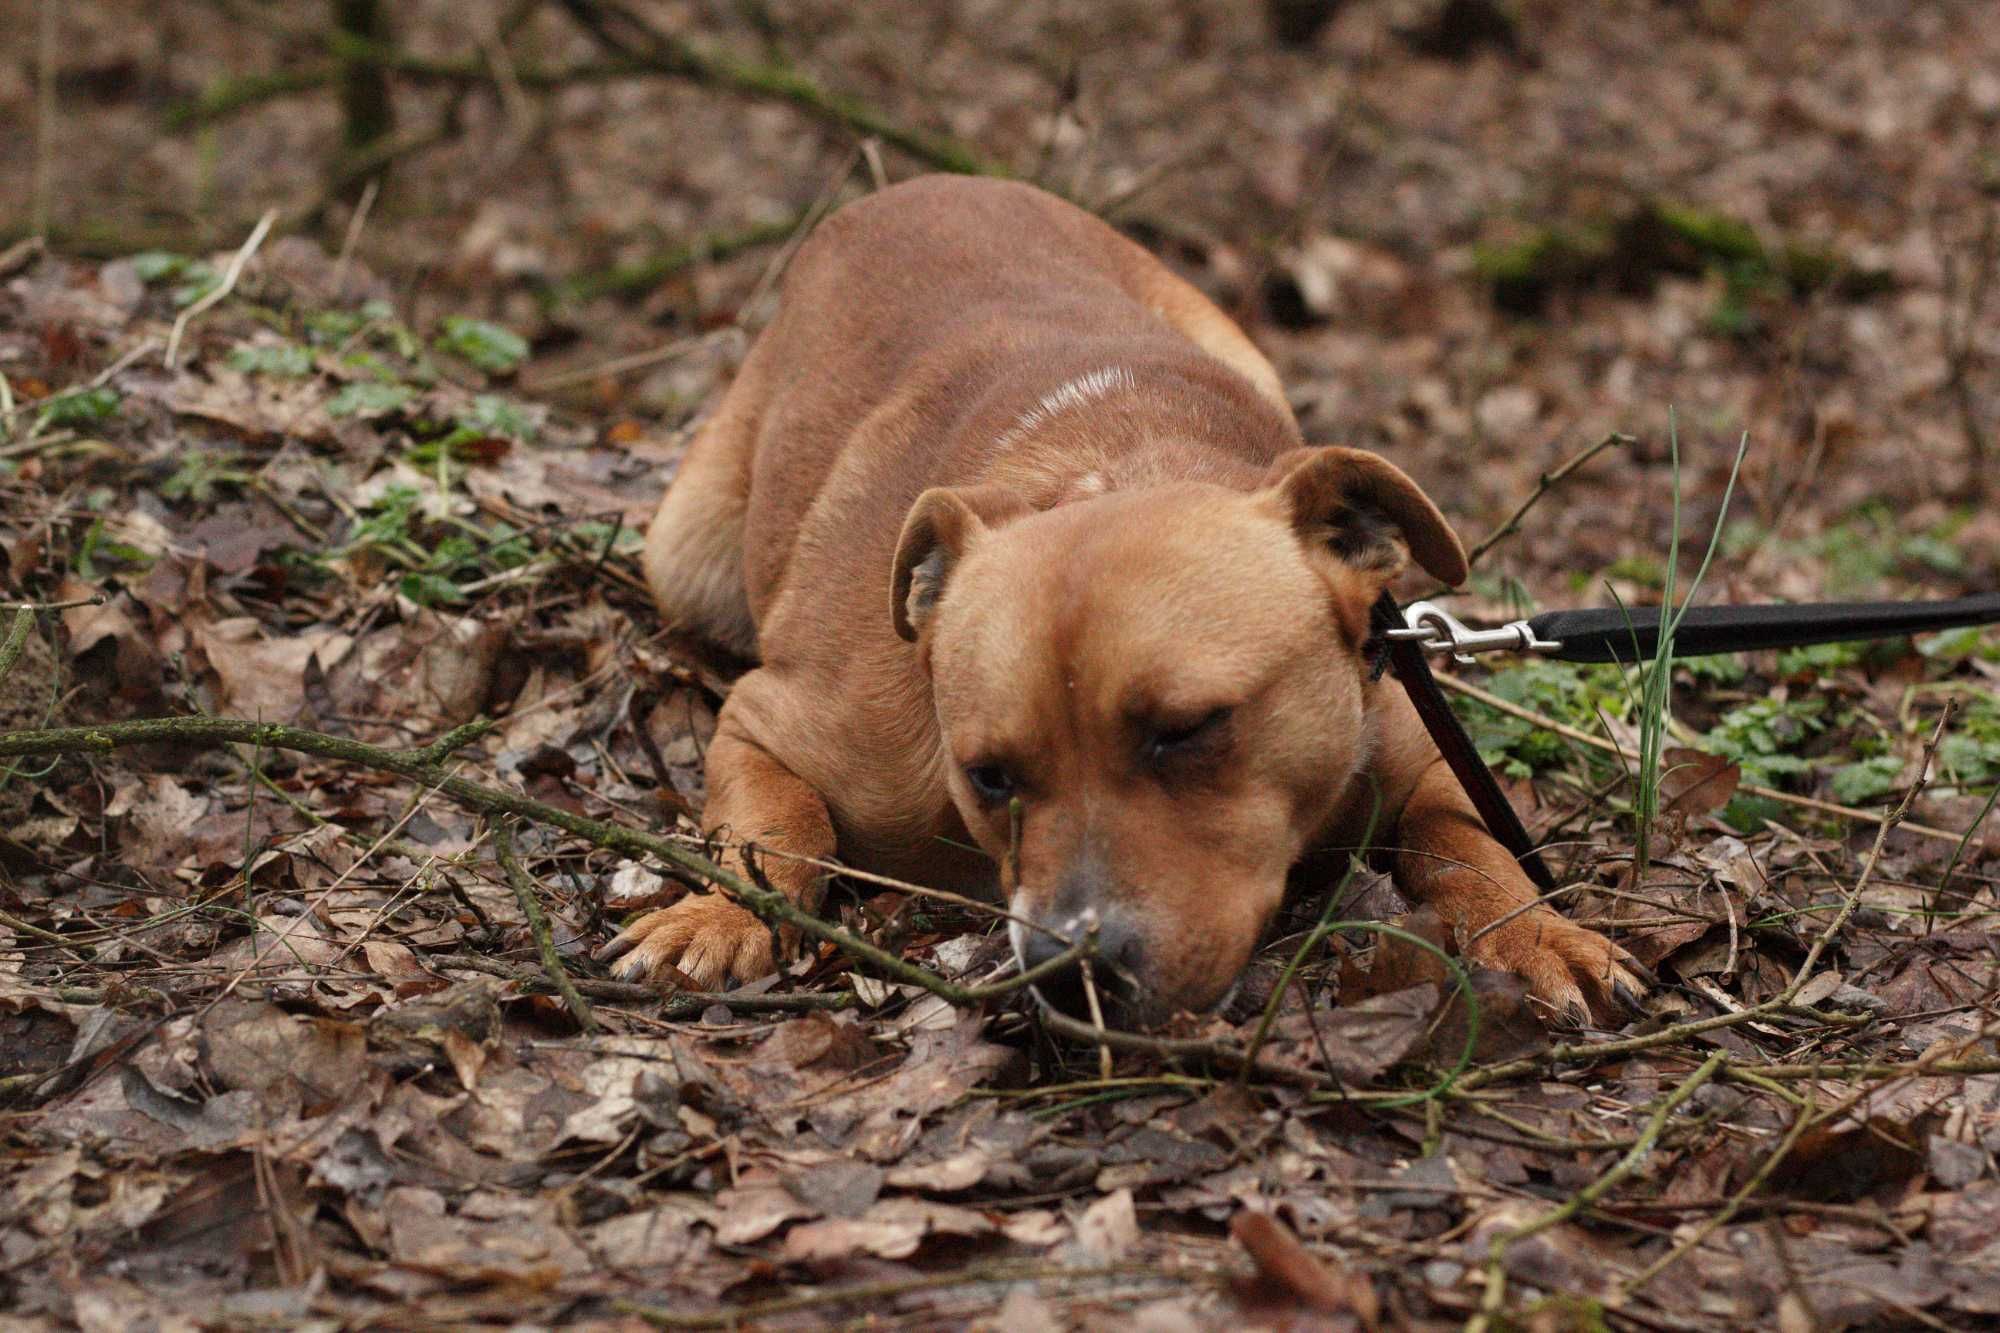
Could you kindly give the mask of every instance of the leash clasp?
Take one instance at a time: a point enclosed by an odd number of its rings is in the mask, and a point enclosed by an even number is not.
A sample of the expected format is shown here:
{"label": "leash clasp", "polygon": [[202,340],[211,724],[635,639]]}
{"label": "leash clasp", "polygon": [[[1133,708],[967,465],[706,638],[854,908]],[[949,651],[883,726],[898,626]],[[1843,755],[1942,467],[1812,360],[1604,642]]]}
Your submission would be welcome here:
{"label": "leash clasp", "polygon": [[1390,640],[1413,642],[1426,652],[1449,652],[1459,664],[1472,664],[1472,653],[1497,651],[1548,652],[1562,648],[1562,643],[1538,638],[1528,621],[1515,621],[1495,628],[1475,630],[1465,625],[1440,606],[1428,601],[1418,601],[1404,610],[1408,628],[1386,630],[1385,637]]}

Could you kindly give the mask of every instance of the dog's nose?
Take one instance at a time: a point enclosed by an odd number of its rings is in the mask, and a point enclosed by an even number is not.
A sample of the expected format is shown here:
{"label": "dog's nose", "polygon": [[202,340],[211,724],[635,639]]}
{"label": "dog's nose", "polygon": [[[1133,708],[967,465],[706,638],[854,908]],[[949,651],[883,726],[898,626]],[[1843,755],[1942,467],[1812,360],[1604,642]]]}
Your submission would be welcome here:
{"label": "dog's nose", "polygon": [[[1095,988],[1102,1011],[1122,1010],[1138,994],[1137,973],[1143,961],[1144,941],[1128,915],[1114,911],[1096,916],[1095,954],[1089,961],[1089,988]],[[1085,915],[1024,932],[1018,960],[1024,971],[1050,962],[1089,936],[1091,919]],[[1090,1008],[1084,968],[1077,962],[1036,981],[1034,988],[1046,1003],[1074,1016],[1089,1019]]]}

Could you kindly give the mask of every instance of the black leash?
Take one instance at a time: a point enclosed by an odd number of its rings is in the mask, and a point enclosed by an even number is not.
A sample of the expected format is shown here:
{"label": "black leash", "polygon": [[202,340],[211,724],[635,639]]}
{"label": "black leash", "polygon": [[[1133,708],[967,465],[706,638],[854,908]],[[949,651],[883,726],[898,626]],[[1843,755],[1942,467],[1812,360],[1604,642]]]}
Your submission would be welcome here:
{"label": "black leash", "polygon": [[[1470,629],[1433,602],[1417,602],[1404,610],[1385,592],[1372,609],[1372,653],[1378,669],[1393,668],[1446,760],[1489,829],[1544,892],[1556,887],[1531,838],[1430,672],[1426,654],[1443,651],[1468,664],[1476,651],[1519,651],[1576,663],[1640,662],[1655,656],[1660,632],[1661,608],[1609,608],[1551,612],[1491,629]],[[1674,656],[1682,657],[1900,637],[1923,632],[2000,623],[2000,592],[1941,601],[1690,607],[1675,624]]]}
{"label": "black leash", "polygon": [[[1937,630],[2000,623],[2000,592],[1931,602],[1883,602],[1694,607],[1687,610],[1674,631],[1674,654],[1679,657],[1900,637]],[[1536,639],[1559,646],[1535,650],[1558,660],[1585,663],[1649,661],[1658,647],[1660,608],[1599,609],[1547,612],[1523,622]]]}
{"label": "black leash", "polygon": [[1372,609],[1374,641],[1381,655],[1377,663],[1393,669],[1442,754],[1490,832],[1512,854],[1533,882],[1546,893],[1557,886],[1533,841],[1437,683],[1426,660],[1426,643],[1410,636],[1405,614],[1386,591]]}

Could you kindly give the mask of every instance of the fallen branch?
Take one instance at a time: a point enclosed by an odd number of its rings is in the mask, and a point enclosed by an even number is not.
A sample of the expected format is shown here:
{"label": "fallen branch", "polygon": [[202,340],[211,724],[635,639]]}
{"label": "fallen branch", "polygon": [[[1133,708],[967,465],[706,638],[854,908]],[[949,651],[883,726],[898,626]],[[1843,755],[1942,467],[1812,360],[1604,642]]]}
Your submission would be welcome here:
{"label": "fallen branch", "polygon": [[[857,1007],[860,998],[852,991],[759,993],[682,991],[669,993],[651,984],[573,977],[569,981],[580,994],[593,999],[623,1005],[662,1005],[661,1017],[668,1020],[693,1019],[718,1003],[741,1013],[829,1012]],[[468,970],[504,979],[533,994],[560,995],[555,982],[545,972],[477,955],[457,954],[430,957],[425,964],[437,971]]]}
{"label": "fallen branch", "polygon": [[[656,28],[624,8],[591,0],[564,0],[571,17],[613,55],[611,59],[554,67],[514,65],[509,73],[518,87],[541,90],[634,77],[673,77],[753,98],[784,102],[825,123],[886,143],[937,169],[964,174],[1009,175],[1008,169],[954,138],[905,127],[858,98],[825,88],[805,74],[780,64],[754,61],[709,51]],[[273,100],[332,87],[351,66],[367,66],[419,82],[483,85],[497,82],[491,65],[483,59],[436,60],[336,31],[327,41],[335,59],[297,69],[220,81],[193,100],[170,107],[165,120],[170,129],[180,130],[212,123]]]}
{"label": "fallen branch", "polygon": [[789,103],[816,119],[863,137],[873,137],[939,170],[964,174],[1009,175],[1008,170],[957,140],[904,127],[855,97],[825,89],[805,74],[782,65],[754,62],[704,50],[676,36],[660,31],[636,13],[611,0],[561,0],[573,20],[613,54],[657,71],[730,91]]}
{"label": "fallen branch", "polygon": [[597,273],[573,278],[555,287],[554,298],[558,303],[647,291],[668,276],[700,263],[721,261],[745,250],[781,241],[790,236],[805,219],[810,210],[801,210],[777,219],[702,233],[689,241],[647,258]]}
{"label": "fallen branch", "polygon": [[921,988],[956,1006],[969,1006],[1011,994],[1090,955],[1088,942],[1080,943],[1020,974],[987,984],[966,986],[950,982],[793,904],[779,892],[759,886],[664,837],[576,814],[513,792],[476,783],[442,767],[442,759],[490,726],[482,721],[466,725],[424,748],[393,750],[307,730],[239,719],[183,716],[79,727],[0,732],[0,758],[106,752],[137,745],[182,744],[208,748],[240,743],[307,754],[394,773],[437,790],[467,808],[492,816],[513,816],[553,826],[637,861],[650,857],[712,885],[768,923],[791,927],[879,970],[888,980]]}
{"label": "fallen branch", "polygon": [[[491,69],[483,59],[447,60],[432,59],[342,36],[330,43],[342,58],[279,72],[227,78],[217,81],[196,98],[169,106],[164,118],[167,129],[177,131],[208,125],[274,100],[330,88],[350,64],[370,65],[419,83],[478,85],[496,82]],[[642,62],[627,60],[582,62],[557,68],[515,65],[510,72],[518,86],[541,91],[634,77],[656,77],[660,72]]]}
{"label": "fallen branch", "polygon": [[165,126],[171,130],[180,130],[214,123],[265,102],[330,86],[338,76],[341,68],[338,64],[328,63],[301,68],[231,77],[214,82],[196,98],[171,105],[165,115]]}

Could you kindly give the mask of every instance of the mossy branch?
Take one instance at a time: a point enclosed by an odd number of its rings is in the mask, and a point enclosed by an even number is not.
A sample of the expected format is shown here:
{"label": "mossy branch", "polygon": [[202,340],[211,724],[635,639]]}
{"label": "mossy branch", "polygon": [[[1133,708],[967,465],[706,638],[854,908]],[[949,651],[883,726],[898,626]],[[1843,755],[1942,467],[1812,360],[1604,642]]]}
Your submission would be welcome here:
{"label": "mossy branch", "polygon": [[634,262],[570,279],[556,287],[553,294],[557,302],[585,301],[599,297],[646,292],[670,275],[700,263],[720,261],[748,249],[783,241],[798,230],[812,210],[807,209],[773,220],[703,233],[690,241]]}
{"label": "mossy branch", "polygon": [[[675,77],[734,94],[789,104],[813,118],[865,138],[875,138],[936,169],[964,174],[1009,175],[1008,169],[954,138],[905,126],[856,97],[827,89],[808,75],[790,67],[709,51],[656,29],[632,16],[583,0],[566,0],[565,9],[613,55],[608,59],[558,66],[515,65],[510,73],[521,87],[544,91],[582,84],[637,77]],[[422,83],[490,84],[495,74],[483,58],[434,59],[334,31],[326,42],[334,59],[294,69],[220,80],[195,99],[171,107],[165,120],[171,129],[188,129],[226,118],[266,102],[331,87],[357,66],[370,68]]]}
{"label": "mossy branch", "polygon": [[4,641],[0,641],[0,680],[4,680],[22,655],[34,621],[34,610],[24,606],[17,609],[5,637]]}
{"label": "mossy branch", "polygon": [[573,20],[612,53],[663,74],[681,77],[715,88],[792,105],[813,118],[864,137],[872,137],[940,170],[965,174],[1007,175],[1012,173],[969,146],[947,136],[917,131],[894,121],[857,98],[824,88],[808,75],[781,64],[746,60],[702,49],[677,36],[663,32],[613,0],[561,0]]}

